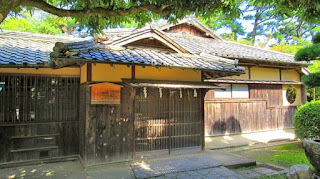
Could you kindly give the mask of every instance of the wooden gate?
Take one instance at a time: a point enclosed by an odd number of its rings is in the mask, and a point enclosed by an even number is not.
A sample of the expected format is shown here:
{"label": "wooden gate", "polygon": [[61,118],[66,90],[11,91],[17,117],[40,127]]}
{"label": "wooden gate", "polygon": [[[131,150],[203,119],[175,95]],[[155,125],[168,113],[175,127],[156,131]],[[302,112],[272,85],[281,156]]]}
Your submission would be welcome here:
{"label": "wooden gate", "polygon": [[188,147],[201,146],[201,117],[202,115],[201,90],[191,89],[178,89],[144,88],[136,88],[135,105],[135,152],[142,152],[160,150],[170,153],[172,149],[175,149]]}

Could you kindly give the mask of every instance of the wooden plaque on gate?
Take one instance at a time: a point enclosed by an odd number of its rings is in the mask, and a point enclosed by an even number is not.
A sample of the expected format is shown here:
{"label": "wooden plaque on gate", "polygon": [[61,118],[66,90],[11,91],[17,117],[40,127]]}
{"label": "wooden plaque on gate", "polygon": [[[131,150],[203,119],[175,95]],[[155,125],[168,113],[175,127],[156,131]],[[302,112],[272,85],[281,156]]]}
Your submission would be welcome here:
{"label": "wooden plaque on gate", "polygon": [[96,84],[91,86],[91,104],[120,104],[121,87],[117,85],[108,83],[105,83],[101,84]]}

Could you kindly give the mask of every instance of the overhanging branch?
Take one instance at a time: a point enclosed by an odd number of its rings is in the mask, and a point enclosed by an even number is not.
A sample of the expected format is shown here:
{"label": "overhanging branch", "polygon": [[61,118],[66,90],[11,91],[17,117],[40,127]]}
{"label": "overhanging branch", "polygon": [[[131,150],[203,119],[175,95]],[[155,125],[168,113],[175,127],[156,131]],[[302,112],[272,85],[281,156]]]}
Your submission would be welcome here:
{"label": "overhanging branch", "polygon": [[98,7],[90,9],[86,8],[78,10],[70,10],[58,8],[49,4],[42,0],[22,0],[20,5],[35,7],[52,14],[56,15],[60,17],[84,17],[82,16],[91,17],[98,16],[98,15],[103,17],[118,16],[125,16],[138,13],[152,11],[152,12],[164,15],[168,15],[172,12],[168,11],[163,10],[170,5],[167,5],[167,4],[159,6],[147,4],[148,5],[133,6],[129,8],[125,9],[126,8],[120,8],[115,10],[112,8]]}

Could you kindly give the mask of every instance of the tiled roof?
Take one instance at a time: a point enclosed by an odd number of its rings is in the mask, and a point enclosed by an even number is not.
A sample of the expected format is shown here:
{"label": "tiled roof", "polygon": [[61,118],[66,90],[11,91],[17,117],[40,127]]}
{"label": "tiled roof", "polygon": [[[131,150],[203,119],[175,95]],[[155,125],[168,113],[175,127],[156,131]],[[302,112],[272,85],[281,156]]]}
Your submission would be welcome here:
{"label": "tiled roof", "polygon": [[[188,51],[195,54],[199,54],[203,52],[213,55],[226,58],[237,59],[241,59],[257,61],[273,62],[284,63],[288,63],[300,65],[307,65],[303,62],[296,62],[293,55],[270,50],[229,41],[222,40],[221,38],[206,38],[197,36],[193,36],[185,34],[173,33],[167,32],[166,34],[164,31],[170,27],[176,26],[172,24],[168,24],[163,26],[158,27],[154,27],[154,28],[164,32],[166,36],[167,36]],[[131,34],[142,29],[121,29],[120,31],[117,29],[109,29],[104,31],[104,33],[100,34],[100,37],[108,37],[108,40],[111,41],[118,39]],[[193,19],[190,23],[187,19],[188,24],[199,25],[202,24],[195,19]],[[185,23],[185,21],[181,21],[180,23]]]}
{"label": "tiled roof", "polygon": [[[188,69],[198,69],[210,71],[215,71],[235,73],[239,74],[244,72],[244,67],[235,67],[234,62],[231,60],[223,59],[219,57],[208,59],[209,58],[204,59],[203,57],[194,55],[190,55],[178,53],[173,53],[170,51],[154,48],[131,46],[125,48],[123,47],[117,49],[110,47],[102,48],[101,46],[99,48],[92,46],[92,49],[85,51],[80,52],[76,55],[73,54],[71,58],[68,58],[72,61],[76,59],[88,62],[94,62],[124,64],[133,64],[150,66],[161,67],[183,68]],[[61,59],[68,60],[63,55],[57,58],[53,58],[53,63]],[[73,44],[77,44],[79,47],[80,42],[67,45],[69,48],[74,49]]]}
{"label": "tiled roof", "polygon": [[[222,57],[227,58],[231,58],[242,59],[264,61],[276,62],[295,63],[300,63],[295,61],[294,60],[294,56],[292,55],[264,49],[259,48],[247,45],[222,40],[218,40],[210,38],[206,38],[194,36],[183,34],[170,33],[166,33],[170,38],[187,50],[195,54],[199,54],[203,52]],[[304,64],[301,61],[300,64]]]}
{"label": "tiled roof", "polygon": [[97,34],[94,34],[94,38],[97,39],[101,38],[102,39],[108,38],[106,39],[110,40],[113,40],[119,38],[123,36],[128,35],[140,29],[134,28],[112,28],[110,29],[104,29],[101,33]]}
{"label": "tiled roof", "polygon": [[67,42],[72,42],[82,40],[82,39],[71,38],[67,37],[59,36],[48,35],[28,33],[24,32],[10,31],[5,30],[1,31],[0,29],[0,65],[25,65],[46,66],[50,59],[50,52],[52,52],[54,46],[56,41]]}

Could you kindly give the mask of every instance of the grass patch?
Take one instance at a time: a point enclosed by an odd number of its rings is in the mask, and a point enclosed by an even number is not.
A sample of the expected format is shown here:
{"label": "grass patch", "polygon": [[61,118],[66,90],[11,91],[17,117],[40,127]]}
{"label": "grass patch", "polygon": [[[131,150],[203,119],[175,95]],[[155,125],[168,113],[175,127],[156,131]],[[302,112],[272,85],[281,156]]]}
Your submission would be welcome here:
{"label": "grass patch", "polygon": [[286,174],[280,174],[276,175],[268,176],[259,177],[258,179],[287,179]]}
{"label": "grass patch", "polygon": [[305,155],[305,153],[301,142],[297,142],[299,143],[295,143],[285,144],[277,146],[254,149],[247,150],[235,152],[236,154],[255,159],[255,160],[280,166],[287,168],[289,168],[294,165],[301,164],[305,164],[309,166],[314,171],[313,167],[310,163]]}

